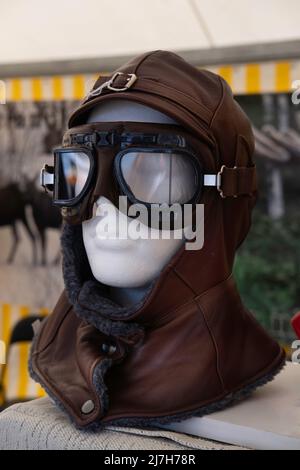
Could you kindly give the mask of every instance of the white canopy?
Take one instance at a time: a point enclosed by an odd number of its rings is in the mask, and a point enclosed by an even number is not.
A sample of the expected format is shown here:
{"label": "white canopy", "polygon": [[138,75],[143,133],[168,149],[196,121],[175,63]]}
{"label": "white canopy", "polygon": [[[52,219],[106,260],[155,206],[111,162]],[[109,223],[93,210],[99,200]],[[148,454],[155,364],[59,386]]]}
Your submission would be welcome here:
{"label": "white canopy", "polygon": [[178,51],[217,48],[228,46],[239,46],[247,44],[265,43],[296,40],[300,38],[300,0],[132,0],[50,0],[46,2],[38,0],[1,0],[0,64],[6,64],[62,60],[72,60],[100,58],[134,54],[148,50],[163,49]]}

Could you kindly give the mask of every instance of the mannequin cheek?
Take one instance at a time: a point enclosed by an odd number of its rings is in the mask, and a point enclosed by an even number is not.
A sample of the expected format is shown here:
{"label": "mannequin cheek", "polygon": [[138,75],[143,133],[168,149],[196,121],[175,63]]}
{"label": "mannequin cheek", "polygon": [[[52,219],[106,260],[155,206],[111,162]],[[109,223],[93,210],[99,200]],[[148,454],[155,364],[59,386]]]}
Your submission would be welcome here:
{"label": "mannequin cheek", "polygon": [[[116,210],[112,204],[102,198],[103,204],[98,205],[99,209],[94,218],[83,223],[82,228],[84,245],[92,272],[95,278],[104,284],[116,287],[138,287],[143,286],[155,279],[181,246],[183,242],[181,230],[179,239],[175,239],[169,231],[163,233],[139,223],[137,219],[132,219]],[[108,210],[104,210],[104,203],[108,203]]]}
{"label": "mannequin cheek", "polygon": [[183,243],[183,239],[153,239],[149,238],[145,239],[139,238],[135,240],[114,240],[104,239],[100,241],[90,236],[90,228],[87,223],[83,228],[83,238],[84,244],[91,269],[94,276],[98,281],[104,284],[116,287],[123,287],[127,288],[143,286],[155,279],[173,256],[179,249]]}
{"label": "mannequin cheek", "polygon": [[[93,272],[94,276],[103,283],[116,287],[132,288],[145,286],[159,276],[160,273],[172,257],[178,250],[182,244],[182,240],[166,240],[138,239],[134,241],[134,246],[129,250],[118,251],[106,250],[101,257],[101,261],[95,268]],[[97,269],[97,276],[94,274]]]}

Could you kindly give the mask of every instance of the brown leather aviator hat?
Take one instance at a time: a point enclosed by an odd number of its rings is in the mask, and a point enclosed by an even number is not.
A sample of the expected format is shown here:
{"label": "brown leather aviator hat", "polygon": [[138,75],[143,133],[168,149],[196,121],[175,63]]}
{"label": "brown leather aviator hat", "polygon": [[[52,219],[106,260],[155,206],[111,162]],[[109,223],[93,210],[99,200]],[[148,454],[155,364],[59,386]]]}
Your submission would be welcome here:
{"label": "brown leather aviator hat", "polygon": [[[245,396],[274,377],[284,365],[285,357],[283,350],[264,330],[242,303],[232,275],[235,252],[246,236],[251,223],[251,212],[256,200],[256,175],[253,160],[254,141],[249,121],[233,98],[231,90],[222,78],[205,70],[198,70],[174,53],[158,50],[135,57],[108,77],[100,77],[85,100],[70,118],[68,130],[64,138],[64,146],[88,144],[96,153],[102,145],[118,146],[120,141],[111,139],[97,131],[97,123],[86,125],[87,117],[92,107],[107,100],[126,99],[149,106],[171,117],[179,124],[176,131],[186,137],[205,173],[219,175],[216,187],[203,187],[196,202],[204,204],[205,226],[204,246],[200,251],[180,249],[150,286],[142,301],[129,307],[120,306],[110,297],[110,288],[95,280],[91,272],[83,244],[81,221],[90,216],[91,206],[102,191],[96,176],[78,207],[66,207],[63,212],[65,219],[62,237],[63,269],[65,288],[52,314],[42,322],[33,342],[30,364],[31,374],[79,428],[93,427],[108,423],[129,426],[153,426],[213,412]],[[120,137],[127,128],[144,130],[143,123],[99,123],[100,130],[113,131]],[[154,124],[153,129],[164,129],[164,124]]]}

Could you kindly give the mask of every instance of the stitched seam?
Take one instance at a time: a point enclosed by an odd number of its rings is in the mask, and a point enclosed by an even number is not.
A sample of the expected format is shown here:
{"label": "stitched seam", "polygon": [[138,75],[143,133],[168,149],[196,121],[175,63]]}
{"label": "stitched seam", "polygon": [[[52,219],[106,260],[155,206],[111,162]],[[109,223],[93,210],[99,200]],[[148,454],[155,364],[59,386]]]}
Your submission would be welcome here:
{"label": "stitched seam", "polygon": [[221,88],[222,92],[220,100],[212,117],[209,125],[210,129],[213,125],[219,111],[224,101],[225,95],[224,88],[224,84],[221,78],[222,77],[219,77],[220,85],[221,83]]}
{"label": "stitched seam", "polygon": [[[159,85],[177,93],[189,99],[196,105],[208,112],[210,114],[212,114],[211,110],[201,103],[200,103],[196,100],[190,95],[187,94],[176,88],[171,87],[168,85],[164,83],[159,82],[156,80],[159,84]],[[149,79],[144,77],[143,80],[149,80]]]}
{"label": "stitched seam", "polygon": [[[80,416],[83,416],[74,410],[74,404],[66,396],[62,395],[61,390],[55,386],[49,379],[49,375],[46,373],[43,374],[38,366],[36,358],[32,358],[32,366],[35,367],[34,371],[37,375],[39,379],[41,385],[48,389],[60,402],[62,406],[69,409],[71,416],[76,416],[81,422],[86,423],[86,421]],[[95,409],[91,415],[97,414],[102,411],[102,406],[101,401],[98,395],[93,388],[92,393],[93,393],[93,397],[95,401]],[[101,360],[98,361],[101,362]]]}
{"label": "stitched seam", "polygon": [[177,93],[183,97],[188,99],[201,109],[203,109],[207,114],[212,115],[211,120],[213,117],[212,111],[203,104],[193,98],[192,96],[185,93],[164,83],[159,82],[158,80],[153,80],[155,79],[145,77],[141,77],[141,80],[149,81],[153,81],[157,83],[158,83],[158,85],[171,91]]}
{"label": "stitched seam", "polygon": [[203,310],[199,304],[197,300],[195,300],[198,310],[202,315],[208,331],[212,341],[215,350],[216,356],[216,368],[218,377],[222,387],[224,392],[226,390],[225,386],[220,369],[219,360],[219,353],[216,341],[209,325],[207,319]]}
{"label": "stitched seam", "polygon": [[[42,349],[37,349],[39,348],[42,335],[41,334],[44,329],[46,325],[46,321],[41,327],[41,329],[38,334],[36,346],[37,348],[33,355],[39,354],[45,351],[53,342],[57,335],[57,333],[70,310],[72,309],[72,305],[70,305],[65,312],[62,319],[60,319],[59,323],[56,328],[52,338],[51,339]],[[50,317],[50,316],[46,319],[48,320]]]}
{"label": "stitched seam", "polygon": [[175,267],[173,268],[172,269],[174,273],[178,278],[178,279],[186,285],[196,297],[197,293],[185,279],[180,275]]}
{"label": "stitched seam", "polygon": [[[204,110],[210,115],[212,114],[211,110],[201,103],[200,103],[195,100],[189,95],[181,91],[171,87],[154,79],[154,80],[150,78],[145,77],[141,77],[142,79],[149,80],[157,81],[159,84],[173,91],[175,90],[178,93],[194,102],[195,104]],[[136,66],[133,73],[137,73],[141,65],[142,65],[144,61],[153,55],[157,54],[161,52],[161,50],[158,50],[151,52],[144,57]],[[213,119],[213,115],[212,118],[210,119]]]}
{"label": "stitched seam", "polygon": [[149,57],[161,51],[159,50],[155,50],[157,51],[153,51],[148,54],[140,60],[140,61],[136,66],[133,72],[133,73],[137,73],[138,70],[144,61]]}
{"label": "stitched seam", "polygon": [[[53,395],[59,399],[63,406],[68,407],[73,416],[73,412],[76,416],[79,416],[78,413],[74,413],[73,404],[69,399],[62,395],[59,389],[49,381],[49,377],[48,374],[42,374],[40,369],[36,361],[32,361],[34,362],[32,364],[35,368],[34,372],[38,375],[40,382],[41,385],[47,387],[47,389],[53,393]],[[95,408],[95,412],[100,410],[100,409],[97,402]]]}
{"label": "stitched seam", "polygon": [[230,273],[226,278],[214,285],[210,287],[199,295],[197,296],[196,301],[200,300],[203,297],[210,291],[216,290],[224,287],[222,286],[228,282],[233,281],[234,283],[233,273]]}
{"label": "stitched seam", "polygon": [[150,329],[155,329],[158,327],[164,326],[166,321],[167,321],[174,318],[181,309],[183,309],[183,310],[195,300],[192,298],[190,299],[189,299],[181,305],[177,306],[175,309],[171,307],[166,313],[161,315],[159,319],[158,318],[155,322],[151,322],[151,326],[147,326],[147,331]]}

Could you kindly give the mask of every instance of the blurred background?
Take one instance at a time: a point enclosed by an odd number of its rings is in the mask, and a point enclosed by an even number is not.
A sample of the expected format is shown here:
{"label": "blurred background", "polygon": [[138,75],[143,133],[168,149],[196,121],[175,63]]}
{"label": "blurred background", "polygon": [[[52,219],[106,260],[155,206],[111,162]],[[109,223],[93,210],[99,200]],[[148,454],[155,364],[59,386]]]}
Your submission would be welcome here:
{"label": "blurred background", "polygon": [[59,245],[61,218],[58,209],[52,206],[50,197],[39,189],[38,174],[45,162],[52,162],[52,148],[60,144],[68,116],[90,89],[98,75],[108,75],[117,67],[138,53],[158,49],[172,50],[197,67],[206,68],[223,76],[232,88],[236,98],[252,121],[256,140],[256,155],[260,184],[260,197],[254,213],[251,233],[239,251],[235,266],[235,273],[243,299],[259,320],[288,351],[295,336],[290,326],[290,319],[300,308],[300,209],[299,205],[300,145],[300,95],[296,81],[300,79],[300,0],[161,0],[54,0],[46,4],[37,0],[0,0],[1,14],[0,45],[0,312],[0,337],[8,346],[6,367],[2,367],[0,378],[3,403],[42,395],[42,390],[28,379],[27,360],[32,335],[31,324],[33,320],[48,314],[53,307],[62,289],[61,263]]}

